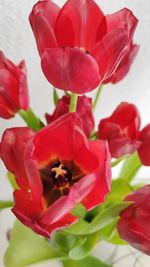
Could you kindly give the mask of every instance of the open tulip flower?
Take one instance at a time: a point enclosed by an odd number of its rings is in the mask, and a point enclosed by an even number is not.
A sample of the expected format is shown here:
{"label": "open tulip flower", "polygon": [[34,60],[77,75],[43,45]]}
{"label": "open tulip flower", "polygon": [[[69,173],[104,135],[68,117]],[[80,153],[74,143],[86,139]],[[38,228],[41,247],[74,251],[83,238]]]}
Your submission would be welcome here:
{"label": "open tulip flower", "polygon": [[[100,83],[104,83],[108,78],[112,76],[115,71],[122,60],[124,61],[132,59],[136,53],[137,48],[132,49],[132,38],[138,21],[131,11],[125,8],[113,14],[105,16],[99,6],[92,0],[68,0],[61,9],[54,3],[50,0],[43,1],[40,1],[34,6],[29,18],[31,26],[35,36],[39,53],[41,57],[41,61],[42,69],[47,79],[51,83],[57,88],[64,90],[69,90],[75,93],[82,94],[90,91],[96,88]],[[132,50],[130,59],[126,59],[130,50]],[[119,74],[119,80],[124,74]],[[124,69],[129,67],[129,62],[127,63],[128,67],[124,67]],[[127,69],[122,72],[127,72]]]}
{"label": "open tulip flower", "polygon": [[27,78],[25,62],[23,61],[22,60],[18,66],[14,65],[11,61],[7,59],[1,51],[0,52],[0,117],[7,119],[8,119],[14,116],[17,111],[21,109],[27,110],[29,107],[29,100],[28,93]]}
{"label": "open tulip flower", "polygon": [[[16,175],[17,173],[17,179],[20,189],[14,192],[15,204],[13,211],[20,221],[31,228],[36,232],[47,237],[55,230],[65,227],[78,219],[70,213],[78,203],[82,203],[88,210],[96,206],[104,200],[110,188],[110,180],[111,176],[110,165],[110,155],[106,141],[88,141],[80,126],[80,121],[75,113],[68,113],[41,130],[31,138],[32,134],[29,128],[19,128],[7,130],[4,134],[1,144],[1,156],[5,163],[8,169]],[[24,154],[23,164],[21,164],[22,172],[17,169],[20,162],[20,156]],[[20,130],[19,143],[17,139]],[[24,146],[25,140],[28,145]],[[15,156],[13,153],[15,148]],[[24,131],[23,135],[20,134]]]}

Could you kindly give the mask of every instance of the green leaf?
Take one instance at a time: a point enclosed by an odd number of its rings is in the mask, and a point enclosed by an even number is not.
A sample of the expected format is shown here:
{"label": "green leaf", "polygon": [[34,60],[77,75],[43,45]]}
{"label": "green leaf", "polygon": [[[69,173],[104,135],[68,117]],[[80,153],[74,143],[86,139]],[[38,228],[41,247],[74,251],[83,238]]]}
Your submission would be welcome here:
{"label": "green leaf", "polygon": [[0,201],[0,211],[3,209],[12,207],[14,203],[13,201]]}
{"label": "green leaf", "polygon": [[119,215],[122,210],[126,208],[133,203],[131,202],[120,202],[122,203],[117,203],[109,207],[104,209],[101,213],[97,215],[93,221],[91,223],[88,229],[86,229],[85,234],[87,234],[94,233],[98,231],[104,227],[108,225]]}
{"label": "green leaf", "polygon": [[88,237],[84,238],[82,243],[71,250],[70,249],[69,256],[70,258],[74,260],[79,260],[84,258],[87,257],[92,250],[96,244],[99,238],[99,237],[96,232],[96,234],[89,235]]}
{"label": "green leaf", "polygon": [[85,230],[89,228],[90,224],[87,222],[81,219],[79,219],[78,222],[64,229],[63,231],[70,234],[75,235],[84,235]]}
{"label": "green leaf", "polygon": [[128,184],[129,183],[124,180],[118,179],[117,180],[113,180],[111,186],[111,190],[109,194],[105,203],[104,204],[108,202],[109,204],[109,202],[113,203],[113,204],[117,202],[121,202],[129,193],[133,191],[132,187]]}
{"label": "green leaf", "polygon": [[129,155],[125,155],[121,157],[116,160],[111,162],[111,167],[115,167],[116,166],[125,159],[129,157]]}
{"label": "green leaf", "polygon": [[120,238],[119,233],[118,235],[117,229],[114,229],[114,230],[111,237],[108,241],[113,244],[118,245],[127,245],[128,243]]}
{"label": "green leaf", "polygon": [[97,138],[97,136],[98,132],[94,131],[91,133],[90,140],[96,140]]}
{"label": "green leaf", "polygon": [[6,267],[23,267],[45,260],[58,258],[56,259],[63,259],[64,255],[60,253],[52,247],[46,239],[36,234],[28,228],[21,224],[20,222],[16,221],[12,230],[11,234],[10,243],[4,257],[4,262]]}
{"label": "green leaf", "polygon": [[55,106],[56,106],[59,100],[59,97],[56,89],[54,87],[53,89],[53,99]]}
{"label": "green leaf", "polygon": [[78,204],[74,209],[72,212],[73,215],[82,219],[84,219],[86,214],[86,209],[82,204]]}
{"label": "green leaf", "polygon": [[114,219],[112,223],[101,229],[99,233],[100,234],[100,238],[110,243],[117,245],[125,245],[128,243],[126,242],[120,238],[118,233],[116,229],[116,224],[118,220],[118,218],[116,219]]}
{"label": "green leaf", "polygon": [[10,172],[7,172],[7,177],[12,187],[12,188],[16,190],[17,189],[19,189],[19,187],[16,182],[15,176]]}
{"label": "green leaf", "polygon": [[55,232],[52,237],[52,243],[54,240],[55,245],[62,251],[67,254],[68,254],[69,251],[78,244],[78,240],[80,237],[66,233],[63,231],[57,231],[59,232]]}
{"label": "green leaf", "polygon": [[132,155],[127,159],[126,159],[120,173],[119,178],[128,182],[129,184],[132,181],[140,168],[141,166],[142,168],[142,163],[141,163],[137,153],[136,153]]}
{"label": "green leaf", "polygon": [[42,122],[39,119],[34,113],[30,107],[27,111],[23,110],[19,110],[18,114],[19,112],[19,114],[26,123],[28,127],[32,128],[34,131],[38,131],[44,126]]}
{"label": "green leaf", "polygon": [[[132,204],[132,202],[117,202],[115,199],[115,204],[114,204],[110,206],[106,207],[100,211],[100,213],[93,219],[91,223],[86,222],[85,220],[79,219],[80,220],[76,223],[63,230],[64,232],[75,235],[83,235],[83,236],[91,234],[96,232],[100,230],[111,223],[120,213],[123,209],[127,208],[128,206]],[[107,203],[110,205],[110,202]]]}
{"label": "green leaf", "polygon": [[100,260],[92,256],[90,256],[86,258],[81,260],[76,261],[72,260],[68,260],[63,262],[64,267],[113,267],[104,263]]}

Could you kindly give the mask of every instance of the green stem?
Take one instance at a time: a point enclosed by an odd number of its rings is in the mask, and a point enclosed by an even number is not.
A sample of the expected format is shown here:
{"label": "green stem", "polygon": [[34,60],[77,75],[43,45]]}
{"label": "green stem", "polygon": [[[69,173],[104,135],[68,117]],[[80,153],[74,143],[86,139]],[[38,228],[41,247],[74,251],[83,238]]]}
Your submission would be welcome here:
{"label": "green stem", "polygon": [[95,131],[93,131],[90,137],[90,140],[94,140],[97,139],[97,132]]}
{"label": "green stem", "polygon": [[119,178],[128,182],[129,184],[132,181],[139,170],[142,166],[142,164],[137,153],[134,153],[134,154],[127,158],[124,163],[121,169],[121,171],[119,177]]}
{"label": "green stem", "polygon": [[27,111],[23,110],[21,110],[18,112],[22,119],[26,122],[27,126],[31,128],[35,131],[36,131],[40,130],[43,126],[43,125],[39,119],[32,110],[30,107]]}
{"label": "green stem", "polygon": [[103,85],[101,84],[98,89],[96,95],[96,96],[93,103],[93,111],[95,111],[99,98],[102,91]]}
{"label": "green stem", "polygon": [[14,204],[14,202],[12,201],[0,201],[0,209],[3,209],[12,207]]}
{"label": "green stem", "polygon": [[10,184],[14,190],[19,189],[19,185],[18,187],[15,177],[12,173],[8,171],[7,173],[7,177]]}
{"label": "green stem", "polygon": [[123,156],[118,159],[111,162],[111,167],[115,167],[116,166],[122,161],[128,158],[129,156],[130,155],[126,155],[124,156]]}
{"label": "green stem", "polygon": [[72,93],[71,98],[69,112],[75,112],[76,110],[77,105],[78,95],[74,93]]}

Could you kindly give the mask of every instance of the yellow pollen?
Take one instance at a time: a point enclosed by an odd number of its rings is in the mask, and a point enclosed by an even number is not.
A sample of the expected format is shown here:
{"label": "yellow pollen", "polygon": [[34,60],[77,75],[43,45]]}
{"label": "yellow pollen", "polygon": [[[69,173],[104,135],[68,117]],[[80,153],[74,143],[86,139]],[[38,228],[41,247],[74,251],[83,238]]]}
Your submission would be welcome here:
{"label": "yellow pollen", "polygon": [[84,47],[80,47],[80,50],[84,52],[86,51]]}
{"label": "yellow pollen", "polygon": [[75,48],[79,48],[81,51],[85,52],[86,51],[84,47],[81,47],[75,46]]}
{"label": "yellow pollen", "polygon": [[63,164],[60,164],[59,167],[56,167],[52,168],[52,172],[55,172],[56,173],[55,178],[59,178],[57,177],[62,176],[64,177],[67,173],[67,171],[63,169]]}

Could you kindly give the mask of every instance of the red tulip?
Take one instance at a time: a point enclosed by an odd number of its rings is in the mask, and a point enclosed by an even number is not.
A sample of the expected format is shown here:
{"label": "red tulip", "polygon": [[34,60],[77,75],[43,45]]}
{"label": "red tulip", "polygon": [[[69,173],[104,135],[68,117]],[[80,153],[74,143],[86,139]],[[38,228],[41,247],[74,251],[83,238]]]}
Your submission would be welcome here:
{"label": "red tulip", "polygon": [[117,227],[120,237],[128,242],[130,245],[144,253],[148,255],[150,255],[150,206],[150,185],[147,185],[127,196],[126,199],[128,201],[133,201],[134,203],[123,211],[120,215],[120,219],[117,225]]}
{"label": "red tulip", "polygon": [[[20,189],[14,192],[15,204],[13,212],[20,221],[32,229],[37,233],[46,237],[50,236],[52,232],[65,227],[75,222],[78,218],[72,215],[71,212],[78,203],[82,203],[88,210],[96,206],[104,200],[107,193],[109,192],[111,171],[110,170],[110,156],[106,141],[89,141],[81,129],[81,122],[75,113],[68,113],[47,126],[35,134],[27,143],[23,159],[24,161],[24,169],[26,173],[26,177],[23,177],[25,184],[20,184]],[[29,185],[25,190],[27,176]],[[8,156],[8,162],[10,159],[9,150],[7,148]],[[5,157],[5,163],[8,168],[7,158]],[[16,152],[19,153],[18,146]],[[22,152],[20,156],[22,159]],[[21,135],[18,137],[21,139]],[[4,142],[2,138],[2,144]]]}
{"label": "red tulip", "polygon": [[139,48],[139,46],[135,44],[131,43],[129,46],[129,48],[124,56],[121,61],[116,70],[111,77],[109,77],[106,81],[105,79],[104,83],[108,83],[110,82],[114,84],[120,81],[126,76],[129,71],[132,64],[138,52]]}
{"label": "red tulip", "polygon": [[148,124],[139,134],[139,139],[142,143],[138,150],[138,153],[141,161],[143,165],[148,166],[150,166],[150,124]]}
{"label": "red tulip", "polygon": [[[87,137],[90,137],[92,130],[93,132],[94,126],[94,118],[92,110],[92,99],[88,97],[84,96],[79,96],[78,99],[77,107],[76,112],[80,118],[82,122],[82,126],[85,133]],[[63,96],[58,102],[58,103],[52,115],[46,114],[46,117],[47,123],[51,123],[52,122],[64,114],[69,112],[70,100],[70,96]]]}
{"label": "red tulip", "polygon": [[110,117],[101,120],[99,124],[98,135],[99,138],[102,139],[107,140],[109,145],[109,149],[112,157],[117,158],[127,154],[131,154],[136,151],[139,146],[141,145],[141,141],[137,140],[139,132],[140,124],[140,118],[139,113],[136,107],[132,104],[126,103],[127,102],[122,102],[116,109]]}
{"label": "red tulip", "polygon": [[40,1],[34,6],[29,18],[31,26],[35,36],[39,53],[41,57],[41,63],[43,71],[47,79],[51,83],[57,88],[64,90],[68,90],[80,94],[88,92],[94,89],[101,83],[108,79],[112,75],[127,52],[131,43],[135,29],[137,25],[137,20],[130,10],[125,8],[111,15],[105,16],[98,5],[92,0],[68,0],[61,9],[50,0],[43,1]]}
{"label": "red tulip", "polygon": [[13,117],[18,110],[22,109],[26,110],[29,106],[28,90],[26,72],[25,62],[23,61],[22,60],[18,66],[14,65],[11,61],[7,59],[1,51],[0,52],[0,117],[7,119]]}

